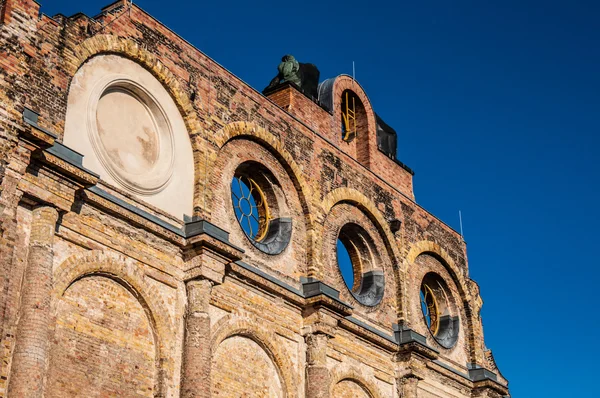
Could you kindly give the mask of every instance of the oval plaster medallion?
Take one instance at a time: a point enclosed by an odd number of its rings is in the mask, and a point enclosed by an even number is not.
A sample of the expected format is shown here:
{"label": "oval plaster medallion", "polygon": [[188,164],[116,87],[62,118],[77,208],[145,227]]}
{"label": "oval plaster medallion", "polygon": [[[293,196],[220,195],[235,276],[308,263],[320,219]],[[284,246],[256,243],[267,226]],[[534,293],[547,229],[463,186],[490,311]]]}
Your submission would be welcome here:
{"label": "oval plaster medallion", "polygon": [[149,92],[132,80],[112,78],[107,81],[102,81],[94,90],[89,102],[88,113],[88,125],[92,144],[100,160],[111,176],[126,188],[139,194],[148,195],[155,194],[164,188],[173,173],[173,134],[165,113]]}

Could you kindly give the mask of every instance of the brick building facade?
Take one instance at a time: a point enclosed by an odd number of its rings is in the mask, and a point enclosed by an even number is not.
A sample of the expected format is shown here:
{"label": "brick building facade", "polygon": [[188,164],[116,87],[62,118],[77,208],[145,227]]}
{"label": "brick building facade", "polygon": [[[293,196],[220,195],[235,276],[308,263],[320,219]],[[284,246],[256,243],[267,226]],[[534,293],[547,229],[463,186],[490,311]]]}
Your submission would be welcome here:
{"label": "brick building facade", "polygon": [[[46,16],[34,0],[1,0],[0,9],[0,397],[387,397],[500,397],[508,395],[507,385],[484,343],[479,288],[469,277],[465,245],[459,234],[419,206],[414,200],[411,170],[395,159],[395,152],[383,151],[378,136],[384,127],[358,82],[344,75],[320,83],[318,98],[310,98],[292,83],[283,83],[264,95],[254,90],[138,7],[121,1],[106,7],[100,15]],[[346,285],[336,257],[341,243],[350,255],[354,284]],[[342,134],[339,122],[348,116],[346,98],[352,98],[356,129],[352,140]]]}

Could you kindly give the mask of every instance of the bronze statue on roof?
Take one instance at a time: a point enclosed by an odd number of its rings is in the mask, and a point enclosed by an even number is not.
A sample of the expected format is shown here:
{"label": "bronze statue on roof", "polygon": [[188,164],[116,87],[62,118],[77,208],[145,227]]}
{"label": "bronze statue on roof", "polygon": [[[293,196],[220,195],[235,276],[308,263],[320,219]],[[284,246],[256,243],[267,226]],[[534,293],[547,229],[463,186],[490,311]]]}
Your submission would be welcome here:
{"label": "bronze statue on roof", "polygon": [[305,94],[313,99],[317,99],[317,90],[320,73],[318,69],[314,64],[306,63],[299,63],[294,56],[289,54],[283,56],[281,62],[278,67],[278,74],[272,79],[270,83],[262,92],[268,92],[276,88],[280,85],[286,83],[292,83]]}

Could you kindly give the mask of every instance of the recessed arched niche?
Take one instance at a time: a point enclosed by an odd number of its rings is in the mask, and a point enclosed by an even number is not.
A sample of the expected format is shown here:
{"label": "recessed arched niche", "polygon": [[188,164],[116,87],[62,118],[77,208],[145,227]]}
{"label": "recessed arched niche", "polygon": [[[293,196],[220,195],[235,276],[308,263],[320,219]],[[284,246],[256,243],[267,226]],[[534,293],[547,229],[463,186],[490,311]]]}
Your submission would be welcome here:
{"label": "recessed arched niche", "polygon": [[364,387],[358,383],[352,380],[346,379],[336,384],[333,389],[332,394],[332,398],[344,398],[348,397],[361,398],[370,398],[372,397]]}
{"label": "recessed arched niche", "polygon": [[100,275],[93,275],[79,279],[73,283],[57,301],[55,310],[56,322],[51,347],[46,396],[51,398],[70,397],[85,397],[98,396],[98,391],[103,391],[104,396],[113,396],[137,398],[156,396],[156,386],[158,374],[156,341],[151,322],[144,307],[136,297],[120,283],[110,278]]}
{"label": "recessed arched niche", "polygon": [[135,62],[117,55],[99,55],[86,62],[75,74],[70,87],[65,128],[64,145],[84,155],[83,166],[101,175],[102,181],[178,218],[192,214],[194,167],[192,149],[185,123],[175,103],[164,86],[148,71]]}
{"label": "recessed arched niche", "polygon": [[287,396],[276,365],[266,351],[256,341],[244,336],[234,335],[221,342],[212,355],[211,388],[213,396],[234,397],[263,397],[282,398]]}

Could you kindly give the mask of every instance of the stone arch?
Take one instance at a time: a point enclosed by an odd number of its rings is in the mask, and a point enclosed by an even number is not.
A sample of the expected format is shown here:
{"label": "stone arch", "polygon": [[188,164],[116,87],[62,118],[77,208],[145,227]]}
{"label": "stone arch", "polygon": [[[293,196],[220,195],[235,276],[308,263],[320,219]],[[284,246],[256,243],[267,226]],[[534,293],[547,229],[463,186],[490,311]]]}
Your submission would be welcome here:
{"label": "stone arch", "polygon": [[140,268],[140,264],[132,261],[121,255],[111,253],[98,250],[94,250],[81,255],[73,255],[61,263],[54,273],[53,295],[55,303],[64,295],[68,288],[76,282],[90,276],[99,276],[108,278],[120,284],[136,298],[145,311],[153,331],[156,345],[156,377],[154,390],[156,396],[163,396],[169,384],[170,375],[174,370],[174,361],[170,354],[173,350],[174,339],[171,332],[175,325],[158,290],[146,282],[144,275]]}
{"label": "stone arch", "polygon": [[421,241],[416,243],[412,244],[406,258],[407,262],[412,265],[419,255],[427,253],[430,253],[439,258],[452,277],[465,301],[471,299],[469,290],[466,282],[460,270],[448,253],[439,245],[431,241]]}
{"label": "stone arch", "polygon": [[341,364],[332,370],[331,375],[330,394],[333,398],[334,387],[342,381],[350,381],[360,386],[370,398],[382,398],[378,388],[374,383],[367,381],[359,370],[353,367],[349,369],[342,369]]}
{"label": "stone arch", "polygon": [[[397,310],[400,316],[403,307],[402,302],[404,295],[403,279],[400,267],[400,255],[395,238],[389,227],[388,223],[385,218],[372,202],[372,201],[363,194],[355,189],[342,187],[344,188],[338,188],[328,193],[323,200],[321,204],[324,218],[336,204],[344,202],[353,204],[363,211],[378,229],[385,244],[388,254],[392,260],[393,274],[396,279],[396,284],[398,292],[397,303]],[[308,275],[316,278],[320,278],[320,273],[312,275]],[[319,272],[323,272],[322,268]]]}
{"label": "stone arch", "polygon": [[256,124],[252,122],[234,122],[225,126],[212,137],[213,142],[217,145],[220,150],[228,141],[238,137],[245,137],[255,141],[266,147],[282,164],[289,174],[297,189],[309,220],[312,221],[309,198],[313,195],[310,187],[303,177],[303,172],[295,161],[290,153],[283,147],[282,142],[271,133]]}
{"label": "stone arch", "polygon": [[477,323],[477,311],[473,311],[473,304],[477,305],[477,300],[473,300],[473,296],[469,288],[470,284],[470,279],[465,279],[462,273],[454,261],[442,247],[434,242],[422,240],[416,243],[412,244],[406,258],[406,268],[414,263],[418,256],[422,254],[430,254],[439,259],[441,263],[447,270],[458,289],[460,296],[460,300],[466,315],[466,320],[465,318],[469,357],[472,363],[477,363],[477,354],[475,330],[475,326]]}
{"label": "stone arch", "polygon": [[216,144],[219,149],[223,148],[226,143],[237,138],[245,138],[256,142],[266,148],[281,164],[288,174],[295,188],[300,200],[305,218],[308,248],[308,272],[310,275],[312,269],[318,268],[314,263],[317,261],[314,255],[314,249],[318,240],[315,231],[315,226],[311,201],[313,194],[312,189],[303,176],[304,172],[300,168],[292,156],[283,146],[281,140],[276,137],[265,129],[252,122],[237,121],[229,124],[225,126],[212,137],[212,141]]}
{"label": "stone arch", "polygon": [[91,58],[100,54],[116,54],[130,59],[136,62],[145,68],[150,72],[160,81],[170,94],[181,113],[188,129],[188,133],[195,133],[202,130],[202,127],[191,102],[187,94],[182,88],[176,76],[160,61],[159,57],[151,53],[137,43],[129,39],[109,34],[97,35],[87,39],[73,49],[73,51],[66,59],[66,69],[68,74],[72,77],[83,64]]}
{"label": "stone arch", "polygon": [[277,339],[275,333],[265,330],[259,330],[253,321],[245,319],[234,319],[231,315],[227,315],[218,321],[211,329],[211,343],[212,357],[222,342],[231,337],[238,336],[250,339],[263,349],[273,363],[276,369],[286,397],[290,398],[296,396],[295,387],[297,381],[293,373],[293,365],[286,354],[284,349],[281,349],[273,343]]}

